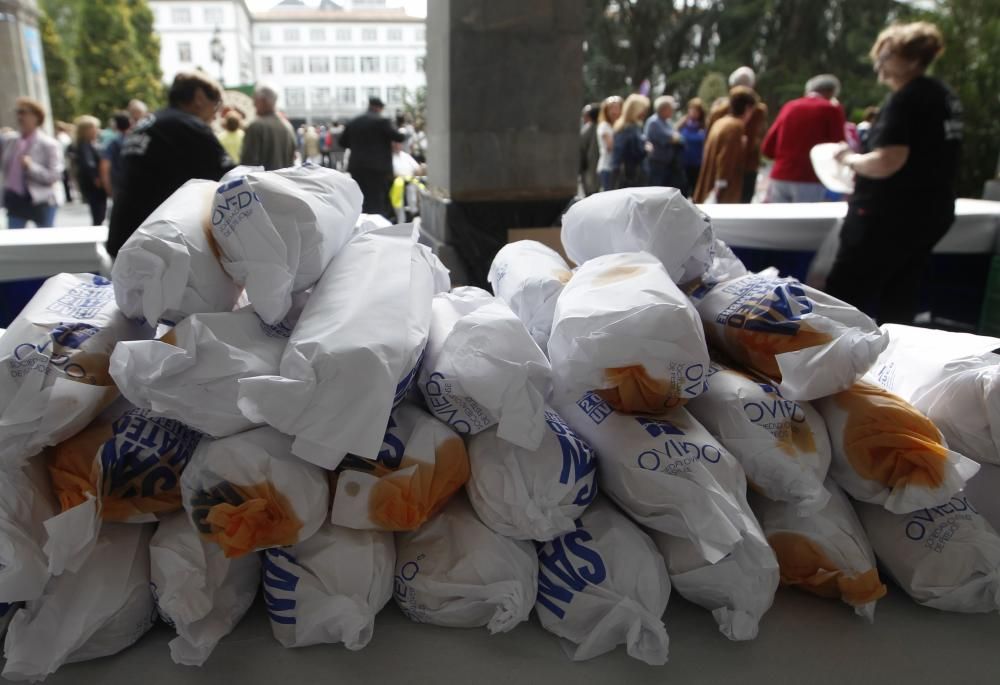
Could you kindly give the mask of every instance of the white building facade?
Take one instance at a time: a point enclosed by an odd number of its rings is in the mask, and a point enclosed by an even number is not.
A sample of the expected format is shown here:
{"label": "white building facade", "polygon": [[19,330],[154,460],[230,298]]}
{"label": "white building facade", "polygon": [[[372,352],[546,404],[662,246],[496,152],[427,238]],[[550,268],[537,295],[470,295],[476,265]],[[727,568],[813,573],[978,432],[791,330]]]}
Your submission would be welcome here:
{"label": "white building facade", "polygon": [[403,106],[405,100],[425,85],[424,62],[426,43],[425,20],[385,6],[385,0],[354,0],[347,9],[329,0],[323,0],[319,8],[307,7],[299,0],[287,0],[268,12],[250,13],[243,0],[196,2],[181,0],[151,0],[161,41],[161,65],[166,82],[179,70],[200,66],[212,75],[220,76],[219,64],[212,61],[211,42],[217,28],[225,50],[221,72],[224,85],[268,83],[279,92],[279,105],[292,120],[321,123],[354,116],[366,107],[369,96],[382,98],[389,113]]}

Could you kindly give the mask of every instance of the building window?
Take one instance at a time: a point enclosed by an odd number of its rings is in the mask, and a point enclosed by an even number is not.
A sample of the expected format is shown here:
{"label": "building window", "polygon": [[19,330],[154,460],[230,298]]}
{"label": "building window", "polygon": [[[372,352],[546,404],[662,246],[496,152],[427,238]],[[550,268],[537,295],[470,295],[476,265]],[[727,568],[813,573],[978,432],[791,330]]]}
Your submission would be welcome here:
{"label": "building window", "polygon": [[330,68],[329,59],[327,56],[310,56],[309,61],[309,69],[310,73],[329,73]]}
{"label": "building window", "polygon": [[269,28],[262,27],[258,28],[257,35],[259,42],[266,43],[271,41],[271,33]]}
{"label": "building window", "polygon": [[356,104],[356,89],[353,87],[338,87],[336,90],[336,101],[338,105],[350,105],[352,106]]}
{"label": "building window", "polygon": [[362,31],[362,40],[368,42],[372,42],[377,40],[377,30],[374,28],[363,28]]}
{"label": "building window", "polygon": [[425,42],[426,38],[426,28],[419,28],[415,30],[415,40],[418,42]]}
{"label": "building window", "polygon": [[301,74],[304,72],[303,63],[303,57],[298,57],[287,56],[283,58],[283,69],[285,74]]}
{"label": "building window", "polygon": [[321,43],[326,41],[326,32],[324,28],[310,28],[310,41],[315,42],[319,42]]}
{"label": "building window", "polygon": [[387,56],[385,63],[386,72],[396,74],[404,72],[404,59],[400,56]]}
{"label": "building window", "polygon": [[295,43],[300,40],[300,32],[298,28],[285,28],[283,33],[284,41],[286,42]]}
{"label": "building window", "polygon": [[262,57],[260,62],[262,75],[273,75],[273,58],[269,56]]}
{"label": "building window", "polygon": [[170,14],[172,23],[177,24],[191,24],[192,21],[190,8],[184,7],[175,7],[171,9],[171,14]]}
{"label": "building window", "polygon": [[203,8],[204,23],[209,26],[217,26],[222,24],[224,20],[224,16],[222,8],[216,7]]}
{"label": "building window", "polygon": [[397,28],[387,29],[387,41],[402,41],[403,38],[402,29]]}
{"label": "building window", "polygon": [[355,64],[354,57],[344,56],[336,56],[334,65],[336,73],[355,73]]}
{"label": "building window", "polygon": [[311,96],[311,104],[316,107],[325,107],[331,105],[331,89],[327,87],[316,87],[312,89]]}
{"label": "building window", "polygon": [[337,42],[350,42],[352,39],[352,32],[350,28],[337,28],[335,34]]}
{"label": "building window", "polygon": [[185,41],[177,43],[178,51],[178,58],[181,63],[189,63],[192,61],[191,46],[190,42]]}
{"label": "building window", "polygon": [[301,87],[285,88],[285,105],[289,108],[301,108],[305,107],[305,89]]}
{"label": "building window", "polygon": [[380,87],[367,87],[363,89],[365,99],[376,98],[381,99],[382,96]]}
{"label": "building window", "polygon": [[362,73],[378,73],[380,70],[379,57],[375,56],[360,57],[360,69]]}
{"label": "building window", "polygon": [[417,72],[425,72],[425,64],[426,56],[420,56],[415,59],[415,64]]}
{"label": "building window", "polygon": [[400,86],[388,87],[386,92],[387,105],[402,105],[404,100],[404,87]]}

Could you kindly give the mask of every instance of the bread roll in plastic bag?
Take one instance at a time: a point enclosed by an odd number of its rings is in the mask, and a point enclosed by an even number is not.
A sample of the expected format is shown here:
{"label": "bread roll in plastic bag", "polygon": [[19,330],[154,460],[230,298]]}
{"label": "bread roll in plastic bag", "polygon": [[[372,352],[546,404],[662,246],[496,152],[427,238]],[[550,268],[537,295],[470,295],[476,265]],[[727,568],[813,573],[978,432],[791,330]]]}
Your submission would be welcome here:
{"label": "bread roll in plastic bag", "polygon": [[756,274],[750,274],[712,286],[700,286],[691,293],[705,327],[709,342],[740,363],[763,374],[775,382],[785,397],[795,400],[812,400],[847,389],[870,368],[888,343],[888,339],[869,317],[854,307],[790,278],[778,278],[776,269],[768,269]]}
{"label": "bread roll in plastic bag", "polygon": [[593,500],[597,492],[596,476],[597,462],[593,449],[569,427],[555,411],[546,408],[545,414],[547,430],[537,450],[528,450],[499,438],[495,428],[488,429],[468,440],[471,474],[466,489],[471,503],[482,521],[496,532],[517,539],[545,541],[576,529],[576,521]]}
{"label": "bread roll in plastic bag", "polygon": [[274,637],[286,648],[342,642],[349,650],[359,650],[368,644],[373,634],[375,617],[392,596],[395,561],[395,543],[391,533],[379,531],[359,531],[325,523],[316,534],[294,546],[270,549],[263,554],[263,592]]}
{"label": "bread roll in plastic bag", "polygon": [[248,296],[258,314],[267,324],[278,324],[292,307],[292,293],[303,291],[316,283],[333,258],[349,242],[361,210],[362,194],[356,182],[343,172],[307,164],[273,171],[257,171],[219,183],[211,220],[212,232],[221,249],[223,266],[233,280],[245,287]]}
{"label": "bread roll in plastic bag", "polygon": [[572,205],[562,219],[561,240],[569,258],[580,264],[599,256],[615,253],[645,251],[660,259],[675,283],[686,283],[702,276],[712,263],[714,235],[709,218],[676,188],[645,187],[615,190],[592,195]]}
{"label": "bread roll in plastic bag", "polygon": [[857,503],[856,509],[879,561],[902,589],[920,604],[940,610],[968,613],[992,613],[1000,611],[1000,536],[980,514],[964,493],[959,493],[944,504],[904,514],[894,514],[876,505]]}
{"label": "bread roll in plastic bag", "polygon": [[262,322],[251,307],[234,312],[191,315],[160,339],[122,343],[117,346],[111,358],[110,372],[124,396],[137,406],[149,409],[162,416],[175,419],[215,437],[222,437],[253,428],[255,424],[240,412],[237,404],[240,379],[277,373],[291,329],[283,325],[271,326]]}
{"label": "bread roll in plastic bag", "polygon": [[447,627],[468,628],[486,626],[491,633],[506,632],[528,619],[537,593],[538,559],[530,542],[513,540],[497,534],[480,521],[465,496],[459,494],[440,513],[415,532],[396,534],[396,570],[394,582],[394,597],[401,610],[413,621]]}
{"label": "bread roll in plastic bag", "polygon": [[674,589],[686,599],[710,611],[722,634],[734,642],[756,639],[763,615],[771,608],[779,582],[779,564],[757,521],[747,507],[742,517],[743,537],[728,555],[713,563],[708,561],[697,545],[688,539],[674,536],[654,530],[648,532],[663,555]]}
{"label": "bread roll in plastic bag", "polygon": [[1000,347],[1000,338],[994,338],[886,323],[880,329],[889,336],[889,345],[865,377],[867,381],[877,384],[908,401],[935,423],[952,448],[970,458],[985,463],[1000,464],[1000,356],[992,351]]}
{"label": "bread roll in plastic bag", "polygon": [[774,385],[713,362],[707,375],[707,390],[685,407],[738,459],[753,487],[769,498],[790,503],[803,516],[822,509],[829,497],[823,485],[831,460],[831,448],[826,426],[818,412],[807,403],[786,399]]}
{"label": "bread roll in plastic bag", "polygon": [[220,252],[211,231],[210,219],[213,213],[217,182],[192,179],[176,190],[138,227],[120,249],[112,267],[112,279],[117,302],[123,313],[130,318],[145,319],[152,327],[162,320],[175,323],[194,313],[232,311],[242,290],[228,275],[220,262]]}
{"label": "bread roll in plastic bag", "polygon": [[831,480],[825,484],[831,496],[822,509],[808,516],[800,516],[793,506],[785,502],[777,502],[758,495],[751,497],[751,504],[777,557],[781,572],[781,585],[796,587],[821,597],[836,598],[853,607],[856,614],[873,622],[876,603],[887,591],[878,574],[875,556],[867,537],[848,499]]}
{"label": "bread roll in plastic bag", "polygon": [[374,461],[348,454],[331,477],[332,504],[331,519],[333,523],[351,528],[396,531],[414,530],[439,511],[469,478],[469,460],[464,443],[448,426],[414,405],[405,402],[392,412],[378,457]]}
{"label": "bread roll in plastic bag", "polygon": [[430,331],[425,354],[418,376],[418,384],[432,413],[462,435],[472,435],[498,424],[498,434],[504,439],[529,449],[537,448],[545,431],[544,404],[551,392],[552,376],[548,359],[531,337],[524,325],[503,301],[478,288],[462,287],[438,295],[433,299]]}
{"label": "bread roll in plastic bag", "polygon": [[559,393],[575,400],[584,392],[594,390],[620,411],[654,413],[679,405],[701,394],[709,361],[702,324],[690,303],[668,276],[662,264],[649,253],[623,253],[594,258],[580,267],[564,289],[557,302],[548,350]]}
{"label": "bread roll in plastic bag", "polygon": [[117,307],[110,280],[91,274],[71,274],[63,273],[48,279],[0,338],[0,467],[17,466],[44,447],[56,444],[79,432],[119,395],[108,372],[109,358],[117,341],[149,338],[153,330],[127,319]]}
{"label": "bread roll in plastic bag", "polygon": [[256,596],[259,583],[261,562],[258,555],[248,555],[235,559],[227,559],[218,546],[204,542],[185,512],[177,512],[161,521],[150,543],[151,587],[160,617],[177,631],[177,637],[170,641],[169,648],[173,662],[184,665],[199,666],[205,663],[220,640],[231,632],[247,612]]}
{"label": "bread roll in plastic bag", "polygon": [[117,402],[82,432],[49,450],[48,466],[54,492],[59,500],[62,513],[44,523],[49,537],[45,547],[51,573],[58,575],[66,569],[76,571],[94,549],[102,522],[141,523],[156,521],[158,516],[182,509],[180,478],[202,438],[201,434],[174,420],[153,415],[148,410],[129,408],[125,401]]}
{"label": "bread roll in plastic bag", "polygon": [[149,544],[153,526],[110,524],[102,530],[96,553],[90,556],[78,571],[63,574],[48,583],[42,596],[29,602],[15,614],[9,625],[4,647],[5,662],[2,676],[9,680],[42,680],[64,664],[95,659],[114,654],[132,645],[151,627],[155,618],[155,606],[150,590],[150,567]]}
{"label": "bread roll in plastic bag", "polygon": [[306,539],[316,532],[328,515],[329,491],[326,474],[322,469],[294,457],[290,451],[292,439],[266,426],[224,438],[202,440],[181,480],[184,508],[203,539],[218,545],[229,559],[272,547],[291,545]]}
{"label": "bread roll in plastic bag", "polygon": [[980,468],[979,464],[949,449],[940,432],[933,423],[903,399],[867,382],[859,382],[850,389],[816,402],[815,406],[826,420],[833,450],[830,475],[853,499],[881,505],[895,513],[904,513],[947,503]]}
{"label": "bread roll in plastic bag", "polygon": [[47,556],[42,549],[47,537],[43,523],[58,511],[58,503],[53,494],[43,457],[36,457],[27,461],[23,467],[5,470],[0,476],[0,605],[35,599],[41,595],[49,578]]}
{"label": "bread roll in plastic bag", "polygon": [[572,276],[570,267],[559,253],[537,241],[523,240],[508,244],[499,250],[493,260],[487,277],[494,294],[506,303],[527,328],[532,337],[542,349],[546,349],[557,299],[565,284]]}
{"label": "bread roll in plastic bag", "polygon": [[714,563],[726,556],[743,540],[747,525],[746,477],[738,462],[683,408],[658,416],[631,416],[617,412],[595,393],[587,393],[575,401],[556,406],[561,417],[596,450],[600,488],[636,521],[652,529],[691,540],[707,563]]}
{"label": "bread roll in plastic bag", "polygon": [[669,599],[671,586],[663,560],[648,536],[608,501],[599,498],[578,519],[576,529],[538,546],[539,570],[536,610],[543,628],[573,644],[566,649],[574,661],[593,658],[625,644],[628,655],[652,665],[661,665],[667,662],[669,641],[662,618]]}
{"label": "bread roll in plastic bag", "polygon": [[398,225],[357,234],[332,262],[312,292],[281,359],[279,375],[240,379],[238,408],[252,421],[266,423],[296,438],[292,450],[297,456],[333,470],[348,453],[371,459],[377,458],[392,408],[404,399],[414,379],[427,340],[433,295],[448,288],[447,272],[426,246],[418,245],[412,225]]}

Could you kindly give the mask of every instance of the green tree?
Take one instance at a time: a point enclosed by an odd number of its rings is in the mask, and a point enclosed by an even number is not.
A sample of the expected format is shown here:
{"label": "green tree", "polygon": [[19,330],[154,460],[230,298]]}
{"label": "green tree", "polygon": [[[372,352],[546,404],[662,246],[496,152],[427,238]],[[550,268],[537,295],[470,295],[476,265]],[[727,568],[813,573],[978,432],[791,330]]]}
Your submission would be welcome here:
{"label": "green tree", "polygon": [[709,72],[702,80],[698,88],[697,95],[702,101],[704,108],[708,111],[716,100],[727,95],[728,91],[728,84],[725,76],[718,72]]}
{"label": "green tree", "polygon": [[161,104],[163,91],[162,80],[162,71],[160,67],[160,51],[161,47],[159,35],[154,31],[154,16],[146,0],[127,0],[130,13],[130,20],[135,40],[136,53],[144,63],[144,67],[141,77],[141,84],[133,96],[143,100],[150,106],[155,108]]}
{"label": "green tree", "polygon": [[[159,103],[161,90],[156,77],[145,59],[137,57],[136,47],[139,43],[131,21],[130,0],[89,0],[80,7],[79,17],[77,54],[80,90],[80,106],[82,110],[104,120],[133,97],[145,98],[152,107]],[[142,41],[151,36],[141,36]]]}
{"label": "green tree", "polygon": [[43,51],[53,117],[58,120],[70,121],[76,116],[79,93],[75,83],[71,61],[55,24],[49,16],[43,12],[40,16],[39,26]]}

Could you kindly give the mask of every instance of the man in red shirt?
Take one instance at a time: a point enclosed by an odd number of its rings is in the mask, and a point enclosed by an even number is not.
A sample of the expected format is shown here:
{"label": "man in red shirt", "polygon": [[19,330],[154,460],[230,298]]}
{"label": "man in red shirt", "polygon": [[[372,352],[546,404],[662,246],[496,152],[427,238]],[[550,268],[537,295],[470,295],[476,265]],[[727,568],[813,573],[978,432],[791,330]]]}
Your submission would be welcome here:
{"label": "man in red shirt", "polygon": [[806,96],[788,102],[782,107],[777,118],[765,137],[761,148],[764,156],[774,160],[767,196],[767,202],[819,202],[825,200],[826,190],[814,173],[809,154],[812,147],[821,143],[844,141],[845,116],[842,108],[835,100],[840,87],[839,80],[834,75],[824,74],[812,78],[806,83]]}

